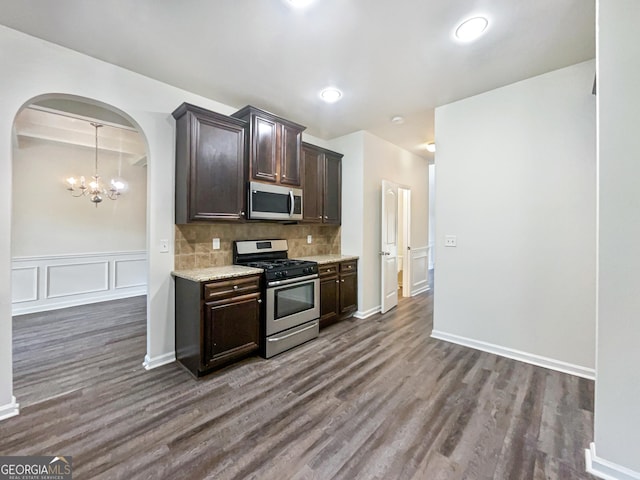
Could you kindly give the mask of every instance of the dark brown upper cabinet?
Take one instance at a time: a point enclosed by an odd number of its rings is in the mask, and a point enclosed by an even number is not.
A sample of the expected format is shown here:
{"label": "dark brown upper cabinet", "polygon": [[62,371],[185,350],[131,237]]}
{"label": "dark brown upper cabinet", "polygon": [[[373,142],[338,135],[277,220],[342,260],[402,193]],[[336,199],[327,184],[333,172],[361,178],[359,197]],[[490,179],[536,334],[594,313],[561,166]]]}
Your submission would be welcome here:
{"label": "dark brown upper cabinet", "polygon": [[282,118],[252,106],[246,106],[231,116],[247,121],[249,128],[248,142],[249,146],[249,179],[257,181],[268,182],[288,186],[301,187],[301,155],[302,133],[306,127]]}
{"label": "dark brown upper cabinet", "polygon": [[243,120],[222,115],[184,102],[173,113],[176,123],[176,152],[175,223],[180,224],[192,222],[218,220],[243,220],[245,215],[245,183],[247,172],[247,164],[245,150],[245,141],[247,123]]}
{"label": "dark brown upper cabinet", "polygon": [[303,221],[316,223],[341,224],[341,162],[343,155],[308,143],[302,143],[304,177],[303,200]]}

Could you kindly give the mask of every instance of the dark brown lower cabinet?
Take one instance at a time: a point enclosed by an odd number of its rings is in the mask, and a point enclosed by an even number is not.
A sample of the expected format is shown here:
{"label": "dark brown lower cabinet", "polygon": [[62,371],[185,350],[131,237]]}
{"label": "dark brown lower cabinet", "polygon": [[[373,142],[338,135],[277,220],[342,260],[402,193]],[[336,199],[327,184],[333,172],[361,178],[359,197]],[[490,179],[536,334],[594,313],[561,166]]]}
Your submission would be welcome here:
{"label": "dark brown lower cabinet", "polygon": [[176,359],[185,366],[194,376],[199,377],[228,364],[258,352],[259,346],[260,310],[261,297],[260,290],[260,276],[249,276],[210,282],[198,282],[176,277]]}
{"label": "dark brown lower cabinet", "polygon": [[338,264],[319,265],[320,285],[320,327],[323,328],[336,322],[338,318],[340,306],[339,305],[340,300],[339,293]]}
{"label": "dark brown lower cabinet", "polygon": [[258,301],[261,294],[256,293],[214,302],[206,302],[205,307],[205,364],[212,367],[223,364],[228,359],[232,360],[245,354],[249,354],[256,350],[259,338],[259,308]]}
{"label": "dark brown lower cabinet", "polygon": [[340,263],[340,315],[343,317],[352,315],[357,309],[357,261],[349,261]]}
{"label": "dark brown lower cabinet", "polygon": [[320,283],[320,327],[323,328],[336,322],[352,316],[357,309],[357,260],[320,265],[319,267]]}

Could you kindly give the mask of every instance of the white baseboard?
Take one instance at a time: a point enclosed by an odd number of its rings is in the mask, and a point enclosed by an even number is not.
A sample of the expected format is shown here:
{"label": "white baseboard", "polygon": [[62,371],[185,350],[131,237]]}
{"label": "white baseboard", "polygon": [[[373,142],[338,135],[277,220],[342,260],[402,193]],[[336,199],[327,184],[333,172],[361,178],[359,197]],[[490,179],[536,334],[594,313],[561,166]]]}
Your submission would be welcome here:
{"label": "white baseboard", "polygon": [[0,406],[0,420],[7,419],[19,415],[19,405],[16,401],[16,397],[12,396],[12,401],[8,404]]}
{"label": "white baseboard", "polygon": [[376,314],[380,312],[381,310],[381,306],[377,306],[375,307],[365,311],[357,311],[354,315],[354,317],[360,319],[364,319]]}
{"label": "white baseboard", "polygon": [[433,338],[461,345],[516,360],[569,374],[588,379],[595,380],[595,371],[594,369],[568,363],[554,359],[533,354],[501,346],[435,330],[433,330],[431,336]]}
{"label": "white baseboard", "polygon": [[143,365],[146,370],[150,370],[176,361],[176,357],[175,350],[156,357],[152,358],[146,355],[144,360]]}
{"label": "white baseboard", "polygon": [[426,285],[421,288],[411,292],[411,297],[421,294],[430,290],[430,286],[428,285]]}
{"label": "white baseboard", "polygon": [[585,450],[585,455],[586,471],[591,474],[605,480],[640,480],[640,473],[600,458],[596,454],[595,444],[591,442],[590,448]]}

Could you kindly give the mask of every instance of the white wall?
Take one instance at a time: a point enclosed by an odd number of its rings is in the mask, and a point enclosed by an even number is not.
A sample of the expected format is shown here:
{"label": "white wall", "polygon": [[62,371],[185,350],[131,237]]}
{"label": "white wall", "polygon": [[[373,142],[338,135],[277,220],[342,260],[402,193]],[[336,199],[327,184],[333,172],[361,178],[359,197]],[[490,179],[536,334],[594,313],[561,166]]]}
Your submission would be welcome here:
{"label": "white wall", "polygon": [[65,179],[73,175],[84,175],[88,180],[93,173],[94,150],[68,144],[38,141],[22,141],[27,144],[14,150],[13,173],[13,213],[11,233],[12,239],[12,252],[14,257],[146,250],[146,168],[132,165],[114,152],[100,151],[99,166],[102,179],[107,182],[120,170],[129,188],[116,202],[106,199],[96,208],[88,197],[72,198],[65,185]]}
{"label": "white wall", "polygon": [[[597,370],[595,414],[595,461],[597,469],[619,479],[640,478],[640,297],[640,161],[640,29],[640,3],[636,0],[609,0],[598,2],[598,122],[599,136],[598,169],[599,209]],[[610,471],[606,462],[613,462],[615,469]]]}
{"label": "white wall", "polygon": [[428,288],[427,269],[428,221],[428,161],[394,145],[367,132],[362,131],[331,141],[334,149],[344,154],[343,167],[343,211],[341,237],[343,253],[355,254],[360,257],[359,268],[359,293],[358,316],[365,317],[380,310],[380,261],[378,253],[380,249],[381,195],[381,181],[385,179],[410,188],[412,201],[411,210],[411,235],[410,244],[416,263],[412,263],[412,291]]}
{"label": "white wall", "polygon": [[[364,247],[363,228],[364,206],[362,193],[363,189],[364,169],[364,132],[361,131],[332,140],[327,148],[331,149],[343,154],[342,165],[342,190],[341,194],[342,202],[341,249],[342,254],[356,255],[362,257]],[[359,268],[358,303],[359,312],[363,312],[363,294],[361,286],[362,266],[362,259],[358,263]]]}
{"label": "white wall", "polygon": [[[437,167],[436,204],[436,255],[434,313],[434,336],[590,377],[595,365],[595,137],[595,98],[591,93],[595,69],[594,61],[589,61],[507,86],[436,109]],[[457,235],[457,248],[444,248],[445,235]]]}
{"label": "white wall", "polygon": [[170,273],[173,268],[173,244],[168,253],[159,253],[159,239],[174,239],[174,173],[175,125],[171,113],[181,102],[186,101],[226,114],[232,113],[235,109],[109,64],[1,26],[0,30],[1,70],[12,74],[0,75],[0,169],[0,229],[7,234],[0,236],[0,417],[17,413],[12,394],[11,323],[11,247],[10,243],[12,178],[12,128],[15,116],[24,105],[40,95],[54,93],[76,95],[95,100],[114,107],[135,124],[146,140],[148,146],[147,243],[149,268],[147,322],[148,333],[146,365],[150,367],[172,360],[174,355],[174,305],[173,282]]}
{"label": "white wall", "polygon": [[435,247],[434,249],[436,235],[435,226],[436,211],[435,208],[435,164],[430,164],[429,167],[429,244],[430,248],[429,253],[429,269],[433,269],[435,265]]}

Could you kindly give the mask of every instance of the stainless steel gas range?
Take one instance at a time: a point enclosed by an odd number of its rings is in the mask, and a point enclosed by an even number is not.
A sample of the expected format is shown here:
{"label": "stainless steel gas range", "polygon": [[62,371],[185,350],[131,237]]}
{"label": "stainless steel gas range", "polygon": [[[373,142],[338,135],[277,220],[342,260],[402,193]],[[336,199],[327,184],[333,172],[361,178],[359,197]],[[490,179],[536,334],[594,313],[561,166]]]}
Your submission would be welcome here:
{"label": "stainless steel gas range", "polygon": [[318,267],[316,262],[292,259],[288,259],[288,246],[286,240],[252,240],[234,242],[234,263],[263,269],[263,292],[265,300],[261,314],[261,355],[268,358],[308,341],[318,336],[320,309]]}

